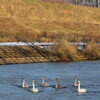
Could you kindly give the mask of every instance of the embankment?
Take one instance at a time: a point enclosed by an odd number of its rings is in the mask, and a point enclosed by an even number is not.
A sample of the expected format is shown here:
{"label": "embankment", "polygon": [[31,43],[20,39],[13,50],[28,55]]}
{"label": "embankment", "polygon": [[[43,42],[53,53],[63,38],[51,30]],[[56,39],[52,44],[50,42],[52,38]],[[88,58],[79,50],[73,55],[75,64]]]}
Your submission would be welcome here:
{"label": "embankment", "polygon": [[31,42],[35,41],[42,42],[48,42],[48,41],[52,42],[56,40],[60,40],[64,38],[65,38],[70,42],[78,42],[82,41],[83,42],[87,42],[91,40],[95,40],[96,42],[100,42],[100,8],[91,7],[79,6],[65,4],[53,2],[46,2],[35,0],[0,0],[0,42],[15,42],[24,41]]}
{"label": "embankment", "polygon": [[24,46],[26,45],[22,46],[22,45],[20,46],[0,46],[0,64],[13,64],[26,63],[41,62],[50,62],[59,61],[60,59],[55,55],[51,53],[50,52],[45,50],[38,47],[28,46],[29,45]]}
{"label": "embankment", "polygon": [[19,46],[18,44],[16,45],[7,45],[7,42],[5,46],[4,44],[6,43],[1,43],[0,48],[0,64],[15,64],[28,63],[45,62],[59,62],[57,61],[66,62],[74,61],[91,60],[96,60],[100,59],[100,45],[97,44],[93,42],[88,43],[85,47],[84,51],[83,51],[79,49],[78,49],[77,45],[73,45],[65,42],[66,41],[63,41],[57,44],[58,45],[51,46],[51,50],[49,47],[49,46],[45,48],[46,47],[39,48],[42,47],[38,45],[34,45],[30,44],[32,45],[27,44],[25,45],[26,44],[22,45],[21,42]]}

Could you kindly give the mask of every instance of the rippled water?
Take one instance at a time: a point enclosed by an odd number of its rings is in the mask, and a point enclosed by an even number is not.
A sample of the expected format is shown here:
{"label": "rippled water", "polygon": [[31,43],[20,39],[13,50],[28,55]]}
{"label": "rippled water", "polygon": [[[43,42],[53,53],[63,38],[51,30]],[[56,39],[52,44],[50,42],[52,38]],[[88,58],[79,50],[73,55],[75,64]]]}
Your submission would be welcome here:
{"label": "rippled water", "polygon": [[[64,63],[41,63],[25,64],[7,65],[0,65],[0,100],[100,100],[100,61],[88,61],[84,62],[80,62]],[[82,94],[78,94],[77,91],[77,87],[74,87],[73,84],[74,80],[73,79],[76,75],[81,82],[81,87],[87,89],[87,93]],[[36,80],[36,85],[40,92],[36,94],[31,92],[32,88],[32,80]],[[42,77],[45,77],[47,82],[50,84],[50,87],[46,87],[46,88],[41,87],[41,82],[40,78]],[[60,84],[64,87],[61,89],[56,89],[53,87],[55,84],[54,78],[59,78],[59,80]],[[28,83],[30,87],[25,89],[24,87],[24,89],[20,87],[23,78],[27,79],[26,80],[26,83]]]}

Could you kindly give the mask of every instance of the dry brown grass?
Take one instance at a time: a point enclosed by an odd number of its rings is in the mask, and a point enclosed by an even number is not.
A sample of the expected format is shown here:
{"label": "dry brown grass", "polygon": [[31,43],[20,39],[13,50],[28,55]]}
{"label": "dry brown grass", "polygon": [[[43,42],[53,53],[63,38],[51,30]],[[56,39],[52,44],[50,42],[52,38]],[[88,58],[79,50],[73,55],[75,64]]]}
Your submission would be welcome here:
{"label": "dry brown grass", "polygon": [[54,47],[52,52],[53,52],[63,61],[78,61],[83,59],[83,54],[82,56],[75,45],[72,45],[67,42],[69,41],[64,40],[61,41],[57,43],[59,44],[55,45],[55,47]]}
{"label": "dry brown grass", "polygon": [[48,2],[29,0],[0,0],[0,37],[3,39],[0,39],[0,42],[11,41],[40,41],[44,42],[44,41],[48,42],[49,41],[53,41],[60,38],[61,40],[64,36],[68,41],[89,41],[94,39],[95,40],[100,43],[100,8],[85,7],[79,6],[70,5],[66,4],[62,4],[53,2]]}
{"label": "dry brown grass", "polygon": [[85,53],[89,60],[90,59],[100,59],[100,45],[96,44],[96,43],[92,41],[87,44]]}
{"label": "dry brown grass", "polygon": [[76,44],[76,46],[69,43],[64,39],[60,41],[57,41],[55,42],[59,44],[55,45],[52,52],[58,56],[62,61],[77,61],[84,60],[88,60],[92,59],[93,60],[100,59],[100,44],[99,46],[96,42],[95,43],[93,39],[90,43],[89,41],[85,48],[85,51],[83,52],[79,50],[78,49]]}

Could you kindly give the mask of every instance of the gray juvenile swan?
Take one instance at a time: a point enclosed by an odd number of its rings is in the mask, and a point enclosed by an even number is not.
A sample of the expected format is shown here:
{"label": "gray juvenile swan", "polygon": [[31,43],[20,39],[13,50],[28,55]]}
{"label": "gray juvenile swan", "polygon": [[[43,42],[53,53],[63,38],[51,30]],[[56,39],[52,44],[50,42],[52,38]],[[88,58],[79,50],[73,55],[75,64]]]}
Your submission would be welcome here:
{"label": "gray juvenile swan", "polygon": [[62,88],[62,85],[59,84],[58,79],[58,78],[53,79],[57,82],[56,83],[55,88]]}
{"label": "gray juvenile swan", "polygon": [[25,83],[25,78],[24,80],[23,78],[21,87],[24,88],[28,88],[29,87],[28,84]]}
{"label": "gray juvenile swan", "polygon": [[42,82],[42,86],[44,87],[48,87],[49,85],[50,84],[46,83],[44,77],[41,78]]}

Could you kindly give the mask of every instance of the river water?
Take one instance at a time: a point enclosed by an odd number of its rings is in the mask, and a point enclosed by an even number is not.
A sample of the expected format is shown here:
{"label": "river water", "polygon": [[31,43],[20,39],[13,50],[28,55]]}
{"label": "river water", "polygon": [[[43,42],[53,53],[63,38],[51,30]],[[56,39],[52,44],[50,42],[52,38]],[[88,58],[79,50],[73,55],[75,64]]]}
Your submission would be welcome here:
{"label": "river water", "polygon": [[[58,62],[42,63],[23,64],[7,65],[0,65],[0,100],[100,100],[100,61],[85,61],[83,62],[78,62],[62,63]],[[74,87],[73,85],[74,81],[73,79],[76,75],[79,81],[80,79],[81,83],[81,88],[84,88],[88,91],[85,93],[80,93],[82,94],[77,93],[77,87]],[[36,80],[36,87],[39,89],[39,93],[32,93],[32,80]],[[46,80],[44,80],[50,84],[50,86],[48,87],[41,87],[41,82],[40,78],[44,76]],[[59,83],[64,87],[60,89],[55,89],[54,86],[55,86],[55,82],[54,80],[55,78],[59,78]],[[29,88],[21,88],[22,80],[24,77],[26,80],[26,82],[29,86]]]}

